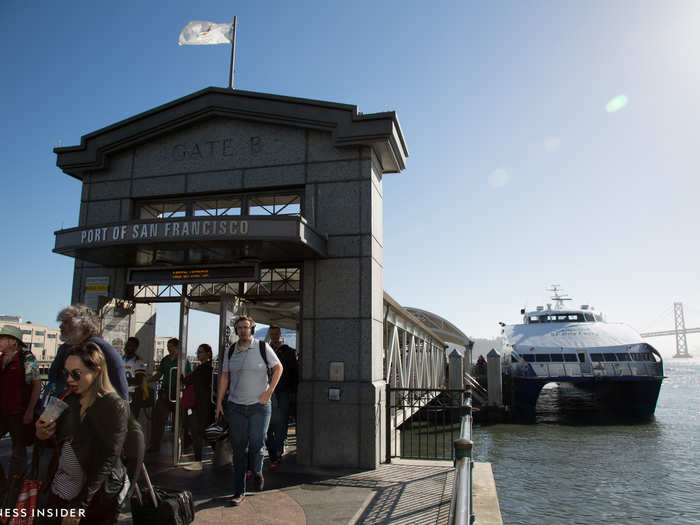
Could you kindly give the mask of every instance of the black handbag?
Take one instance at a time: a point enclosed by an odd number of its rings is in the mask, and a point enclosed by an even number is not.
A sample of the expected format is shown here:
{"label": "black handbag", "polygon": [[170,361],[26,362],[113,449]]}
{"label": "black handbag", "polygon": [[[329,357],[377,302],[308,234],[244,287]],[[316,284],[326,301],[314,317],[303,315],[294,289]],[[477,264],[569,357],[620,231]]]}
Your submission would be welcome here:
{"label": "black handbag", "polygon": [[145,465],[143,465],[143,476],[147,490],[144,495],[137,489],[131,499],[132,520],[134,525],[187,525],[194,521],[195,511],[191,492],[186,490],[179,491],[153,486],[150,481]]}

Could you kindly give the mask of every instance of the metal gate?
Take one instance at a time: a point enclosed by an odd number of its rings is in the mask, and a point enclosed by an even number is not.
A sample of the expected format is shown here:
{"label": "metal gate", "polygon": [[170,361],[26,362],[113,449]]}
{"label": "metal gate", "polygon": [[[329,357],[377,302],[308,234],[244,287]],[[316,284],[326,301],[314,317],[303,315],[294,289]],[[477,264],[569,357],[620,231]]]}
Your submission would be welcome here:
{"label": "metal gate", "polygon": [[442,389],[394,388],[387,384],[386,423],[386,462],[390,463],[392,457],[419,459],[440,459],[449,460],[454,459],[454,441],[459,437],[462,417],[471,411],[471,394],[469,389]]}

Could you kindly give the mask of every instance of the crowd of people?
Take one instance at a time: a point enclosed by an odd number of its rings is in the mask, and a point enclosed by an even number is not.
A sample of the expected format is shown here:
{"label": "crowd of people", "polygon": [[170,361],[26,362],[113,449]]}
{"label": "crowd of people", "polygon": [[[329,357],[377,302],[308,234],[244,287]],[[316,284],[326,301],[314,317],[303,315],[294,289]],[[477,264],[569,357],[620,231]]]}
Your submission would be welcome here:
{"label": "crowd of people", "polygon": [[[8,472],[10,477],[20,478],[27,473],[27,447],[33,443],[33,455],[50,451],[52,459],[42,475],[43,503],[53,517],[39,519],[38,524],[74,525],[115,524],[131,484],[124,462],[123,451],[128,428],[145,412],[151,412],[150,442],[147,453],[157,453],[161,448],[166,422],[175,412],[175,399],[179,396],[186,448],[191,443],[194,461],[184,466],[190,470],[202,470],[205,429],[215,421],[227,421],[233,458],[233,505],[240,505],[246,496],[247,480],[252,478],[256,491],[264,489],[263,462],[266,447],[269,452],[269,470],[276,470],[284,453],[291,404],[294,400],[298,381],[296,350],[283,343],[280,327],[271,326],[268,332],[270,343],[255,338],[255,321],[245,314],[236,319],[234,327],[238,340],[223,352],[217,386],[211,381],[214,373],[212,347],[202,343],[197,349],[197,367],[193,369],[186,359],[181,383],[185,390],[178,393],[176,373],[181,344],[175,337],[167,342],[168,353],[148,376],[148,363],[137,354],[141,342],[135,337],[128,337],[122,355],[99,335],[99,325],[93,310],[81,305],[71,305],[57,315],[62,341],[48,373],[48,383],[42,395],[37,361],[22,340],[21,330],[8,324],[0,328],[0,438],[9,432],[12,443],[12,454]],[[39,413],[48,400],[65,407],[56,420]],[[70,510],[61,517],[60,509]],[[154,385],[160,386],[156,397]]]}

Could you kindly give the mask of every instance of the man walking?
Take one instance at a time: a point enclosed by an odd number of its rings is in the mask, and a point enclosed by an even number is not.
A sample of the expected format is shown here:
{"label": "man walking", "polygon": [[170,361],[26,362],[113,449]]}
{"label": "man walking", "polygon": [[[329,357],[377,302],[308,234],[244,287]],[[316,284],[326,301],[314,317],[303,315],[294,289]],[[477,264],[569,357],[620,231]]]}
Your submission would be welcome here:
{"label": "man walking", "polygon": [[281,336],[281,329],[276,326],[270,326],[268,333],[270,343],[283,367],[283,373],[274,393],[275,398],[267,438],[267,445],[270,462],[270,470],[276,470],[283,455],[287,437],[291,403],[296,397],[298,378],[298,369],[295,349],[285,344]]}
{"label": "man walking", "polygon": [[[261,491],[264,487],[264,480],[262,472],[265,438],[268,428],[271,411],[270,399],[282,374],[283,368],[272,348],[263,341],[254,339],[255,323],[251,317],[242,315],[233,323],[239,340],[224,354],[217,396],[216,417],[225,413],[229,427],[229,438],[232,446],[234,474],[234,495],[231,501],[232,505],[237,506],[243,502],[246,492],[246,473],[249,468],[255,476],[255,489]],[[225,405],[224,400],[228,388],[228,395]],[[247,465],[250,456],[252,465]]]}
{"label": "man walking", "polygon": [[11,325],[4,325],[0,331],[0,438],[9,432],[11,437],[12,445],[12,454],[9,471],[10,475],[22,475],[25,471],[27,456],[25,444],[33,433],[33,413],[40,394],[40,385],[38,364],[31,352],[25,350],[26,346],[22,339],[22,333],[20,329]]}

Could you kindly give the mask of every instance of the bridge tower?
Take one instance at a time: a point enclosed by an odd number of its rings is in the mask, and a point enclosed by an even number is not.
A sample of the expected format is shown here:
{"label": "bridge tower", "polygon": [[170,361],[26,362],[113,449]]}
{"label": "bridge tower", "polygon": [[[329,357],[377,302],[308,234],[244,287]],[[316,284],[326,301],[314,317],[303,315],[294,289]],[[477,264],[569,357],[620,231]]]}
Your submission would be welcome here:
{"label": "bridge tower", "polygon": [[676,358],[687,358],[691,357],[688,352],[687,346],[685,322],[684,319],[683,304],[680,302],[674,302],[675,335],[677,352],[673,357]]}

